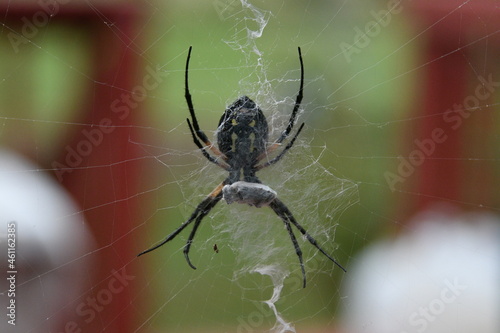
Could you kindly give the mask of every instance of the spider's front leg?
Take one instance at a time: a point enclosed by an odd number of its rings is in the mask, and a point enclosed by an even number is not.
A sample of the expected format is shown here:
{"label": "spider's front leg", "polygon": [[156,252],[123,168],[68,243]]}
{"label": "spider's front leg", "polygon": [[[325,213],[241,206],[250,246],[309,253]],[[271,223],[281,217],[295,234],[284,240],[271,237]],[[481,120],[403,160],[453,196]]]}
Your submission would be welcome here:
{"label": "spider's front leg", "polygon": [[[195,143],[202,151],[204,155],[207,159],[225,169],[228,169],[225,165],[220,163],[210,156],[208,154],[204,149],[205,148],[209,149],[216,156],[221,158],[225,161],[227,158],[219,149],[212,144],[205,133],[200,129],[195,112],[191,94],[190,94],[188,81],[189,63],[191,55],[192,48],[190,45],[186,62],[185,73],[185,97],[188,107],[192,121],[192,126],[188,118],[188,124],[192,134]],[[200,144],[199,140],[203,141],[204,147]]]}
{"label": "spider's front leg", "polygon": [[222,188],[226,185],[226,181],[224,181],[215,188],[195,209],[195,210],[191,215],[189,219],[182,224],[175,230],[165,238],[162,242],[142,252],[137,255],[138,256],[148,253],[162,246],[168,242],[173,239],[183,230],[190,224],[195,220],[195,223],[184,248],[184,254],[187,261],[190,267],[197,269],[191,262],[189,258],[189,251],[193,240],[197,230],[202,220],[221,199],[222,197]]}
{"label": "spider's front leg", "polygon": [[[277,149],[281,144],[288,136],[292,130],[294,126],[297,114],[301,104],[303,98],[304,76],[304,68],[302,56],[300,47],[298,47],[299,58],[301,71],[300,85],[299,89],[293,109],[286,128],[277,140],[267,148],[263,155],[259,157],[259,161],[260,160]],[[278,161],[281,157],[291,146],[290,144],[280,155],[279,157],[274,159],[272,163],[266,163],[266,165],[261,167],[265,167]],[[304,124],[302,124],[298,131],[292,140],[293,142],[300,132]]]}
{"label": "spider's front leg", "polygon": [[316,241],[295,219],[290,211],[283,202],[282,202],[276,197],[269,205],[273,210],[284,222],[293,244],[300,263],[303,276],[303,287],[306,288],[306,278],[304,265],[303,263],[302,252],[295,236],[291,227],[291,223],[305,236],[310,243],[314,246],[329,259],[345,272],[347,270],[321,248]]}
{"label": "spider's front leg", "polygon": [[[254,170],[258,171],[273,164],[274,164],[280,160],[284,155],[293,145],[296,139],[302,130],[304,126],[304,123],[302,123],[297,132],[287,145],[277,156],[266,162],[256,166]],[[259,161],[266,157],[266,156],[276,148],[272,147],[277,144],[275,144],[269,148],[262,154],[258,158]]]}

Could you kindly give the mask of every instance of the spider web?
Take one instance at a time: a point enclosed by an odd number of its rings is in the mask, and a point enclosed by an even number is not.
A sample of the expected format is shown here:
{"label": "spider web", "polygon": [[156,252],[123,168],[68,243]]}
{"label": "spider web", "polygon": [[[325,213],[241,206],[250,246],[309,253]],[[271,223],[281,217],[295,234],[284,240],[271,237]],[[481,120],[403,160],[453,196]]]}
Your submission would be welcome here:
{"label": "spider web", "polygon": [[[334,330],[350,300],[341,289],[357,260],[358,251],[388,230],[407,229],[400,206],[408,196],[415,201],[427,199],[429,194],[409,186],[412,177],[400,176],[401,161],[414,150],[397,141],[416,141],[422,117],[443,117],[448,107],[426,116],[414,112],[423,93],[417,83],[425,70],[450,56],[461,55],[478,82],[484,93],[488,82],[497,97],[498,68],[491,71],[498,35],[491,18],[476,14],[484,32],[459,43],[460,47],[424,60],[416,58],[426,32],[438,23],[415,22],[410,1],[271,2],[243,0],[138,2],[142,23],[131,42],[97,2],[78,2],[101,25],[114,34],[114,44],[125,45],[139,60],[136,82],[145,82],[146,74],[159,80],[148,89],[124,89],[118,71],[114,82],[101,82],[90,65],[96,55],[89,51],[94,27],[83,22],[79,27],[70,29],[58,20],[64,6],[76,6],[71,1],[39,2],[31,15],[15,16],[19,4],[11,0],[2,6],[2,62],[0,74],[0,144],[32,159],[28,164],[5,152],[9,165],[0,164],[2,181],[12,180],[12,187],[6,187],[1,199],[23,198],[23,204],[6,204],[0,212],[2,265],[7,262],[7,223],[17,222],[18,264],[25,268],[17,273],[17,326],[9,324],[4,313],[0,327],[8,332],[113,331],[125,327],[131,332],[310,332]],[[190,257],[197,270],[188,267],[182,252],[190,227],[160,249],[138,259],[134,255],[163,239],[189,217],[194,209],[228,174],[205,159],[194,146],[185,119],[188,113],[184,98],[184,69],[188,46],[193,45],[190,67],[190,87],[200,126],[214,143],[217,123],[225,107],[244,94],[259,104],[269,122],[271,140],[278,137],[287,125],[300,82],[300,66],[296,47],[301,46],[305,70],[304,98],[291,137],[303,121],[306,125],[295,144],[280,162],[259,172],[259,179],[275,191],[301,225],[350,272],[344,273],[295,231],[303,254],[308,286],[302,289],[302,276],[297,256],[282,221],[269,209],[220,202],[203,221],[191,247]],[[113,94],[138,97],[134,125],[117,125],[112,118],[110,128],[132,128],[126,148],[134,151],[136,157],[111,163],[74,166],[75,171],[109,169],[109,175],[98,185],[88,180],[84,185],[134,189],[124,197],[105,199],[83,197],[83,205],[64,198],[56,184],[70,174],[59,168],[65,161],[59,150],[77,149],[80,142],[69,142],[73,132],[90,131],[101,119],[85,119],[80,113],[82,103],[94,104],[103,85]],[[498,150],[481,149],[499,143],[494,129],[468,141],[464,157],[428,155],[425,161],[458,160],[470,174],[470,185],[478,177],[476,167],[499,164]],[[91,230],[88,223],[101,208],[115,205],[135,223],[122,233],[120,217],[99,222],[108,226]],[[435,198],[448,204],[498,212],[500,205],[472,192],[461,201],[443,196]],[[44,219],[15,213],[47,205],[40,197],[57,197],[61,206]],[[115,165],[141,162],[139,184],[114,170]],[[480,109],[497,119],[498,98],[491,98],[465,110]],[[11,299],[6,279],[0,285],[1,308],[6,309]],[[462,0],[435,21],[444,21],[472,1]],[[105,70],[115,62],[125,65],[126,60],[120,55],[112,59],[99,59]],[[462,119],[473,131],[479,112]],[[133,249],[125,255],[118,251],[125,238]],[[32,186],[33,199],[18,191],[22,186]],[[28,297],[35,297],[42,306],[26,307]],[[102,261],[102,254],[114,252],[113,260]],[[39,230],[58,231],[42,239]],[[478,45],[478,53],[465,52],[469,45]],[[112,131],[103,133],[103,140],[118,136]],[[46,194],[41,189],[47,184],[56,194]],[[127,203],[137,198],[141,207]],[[498,180],[498,173],[493,172],[491,181]],[[377,23],[366,30],[368,21]]]}

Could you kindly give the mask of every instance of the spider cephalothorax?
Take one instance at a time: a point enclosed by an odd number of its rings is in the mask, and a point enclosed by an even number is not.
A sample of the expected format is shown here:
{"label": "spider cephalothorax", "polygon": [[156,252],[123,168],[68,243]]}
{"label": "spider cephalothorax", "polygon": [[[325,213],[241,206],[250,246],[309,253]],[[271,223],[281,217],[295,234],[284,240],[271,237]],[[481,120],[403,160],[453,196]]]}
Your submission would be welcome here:
{"label": "spider cephalothorax", "polygon": [[205,134],[199,127],[188,85],[188,74],[189,62],[192,48],[190,46],[186,63],[185,74],[185,96],[191,118],[187,120],[194,142],[208,160],[230,173],[195,209],[188,220],[183,223],[160,243],[142,252],[138,256],[152,251],[163,245],[177,236],[183,229],[194,221],[194,225],[184,248],[184,255],[189,265],[195,269],[189,258],[189,251],[197,230],[202,220],[220,200],[224,197],[227,203],[236,202],[242,204],[248,204],[256,207],[269,206],[283,221],[296,251],[303,276],[303,286],[306,287],[306,277],[301,250],[291,226],[295,226],[306,239],[322,253],[344,271],[346,270],[319,246],[316,241],[296,220],[288,208],[277,196],[276,192],[267,186],[262,184],[256,175],[256,172],[279,161],[288,150],[292,147],[304,124],[302,123],[296,133],[280,153],[271,158],[271,153],[280,148],[294,127],[295,119],[303,97],[303,85],[304,79],[303,62],[300,48],[298,49],[301,69],[301,78],[299,91],[287,127],[273,143],[268,143],[268,126],[265,116],[256,103],[246,96],[242,96],[227,108],[220,119],[217,131],[217,146],[213,145]]}

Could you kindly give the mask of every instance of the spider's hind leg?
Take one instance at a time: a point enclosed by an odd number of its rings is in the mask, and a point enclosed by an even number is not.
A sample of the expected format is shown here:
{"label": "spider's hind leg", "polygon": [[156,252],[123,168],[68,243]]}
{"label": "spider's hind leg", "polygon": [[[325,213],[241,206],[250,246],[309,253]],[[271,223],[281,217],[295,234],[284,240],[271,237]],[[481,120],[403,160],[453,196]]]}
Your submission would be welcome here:
{"label": "spider's hind leg", "polygon": [[280,200],[276,198],[276,199],[272,201],[269,205],[277,215],[281,218],[284,223],[287,230],[294,246],[295,251],[298,257],[303,277],[303,287],[306,288],[306,279],[305,268],[303,262],[302,252],[295,236],[291,227],[290,220],[291,212],[287,208]]}
{"label": "spider's hind leg", "polygon": [[137,255],[138,256],[148,253],[162,246],[168,242],[173,239],[183,230],[190,224],[195,221],[193,229],[191,232],[184,248],[184,254],[188,265],[194,269],[197,269],[191,262],[189,258],[189,251],[195,235],[198,228],[202,220],[221,199],[222,197],[222,189],[226,182],[225,180],[215,188],[195,209],[188,220],[186,221],[170,234],[160,243],[142,252]]}
{"label": "spider's hind leg", "polygon": [[200,205],[204,204],[204,208],[200,211],[195,221],[195,223],[187,241],[183,251],[185,257],[188,264],[191,268],[196,269],[196,268],[191,262],[189,256],[189,251],[195,235],[200,224],[202,220],[221,199],[222,197],[222,189],[225,183],[221,183]]}
{"label": "spider's hind leg", "polygon": [[276,199],[269,204],[269,205],[273,210],[283,221],[291,238],[293,244],[300,263],[303,276],[303,286],[305,289],[306,283],[306,278],[304,265],[303,263],[302,252],[299,246],[290,224],[292,224],[306,237],[308,241],[329,259],[345,272],[347,270],[341,265],[320,247],[317,242],[295,219],[290,211],[283,202],[281,202],[277,197]]}

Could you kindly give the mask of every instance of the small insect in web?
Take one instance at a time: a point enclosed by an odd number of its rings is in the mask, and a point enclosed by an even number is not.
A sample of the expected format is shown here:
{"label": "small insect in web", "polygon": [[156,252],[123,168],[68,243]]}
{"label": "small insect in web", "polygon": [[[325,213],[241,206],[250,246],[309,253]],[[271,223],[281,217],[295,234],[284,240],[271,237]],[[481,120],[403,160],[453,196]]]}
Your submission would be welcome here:
{"label": "small insect in web", "polygon": [[[303,61],[300,46],[298,49],[301,72],[300,88],[287,126],[278,138],[270,144],[268,140],[268,126],[266,118],[260,108],[248,96],[242,96],[227,108],[220,119],[217,131],[217,146],[211,143],[207,136],[199,127],[188,85],[188,71],[192,47],[189,47],[185,70],[185,97],[191,117],[187,121],[194,143],[209,161],[227,171],[229,175],[197,206],[187,221],[183,223],[160,243],[142,252],[138,256],[155,250],[173,239],[190,224],[194,221],[194,225],[183,251],[187,262],[190,267],[196,270],[189,257],[189,252],[198,228],[202,220],[223,197],[227,203],[235,202],[258,207],[269,206],[284,223],[298,257],[303,277],[303,288],[307,285],[302,253],[292,228],[292,224],[315,247],[323,254],[345,272],[346,271],[340,264],[321,248],[317,242],[296,220],[289,209],[277,196],[276,192],[261,182],[256,175],[257,172],[278,162],[293,145],[304,126],[303,122],[287,145],[273,158],[269,158],[270,154],[282,146],[282,142],[287,138],[293,129],[296,117],[303,98],[304,72]],[[214,251],[219,251],[214,245]]]}

